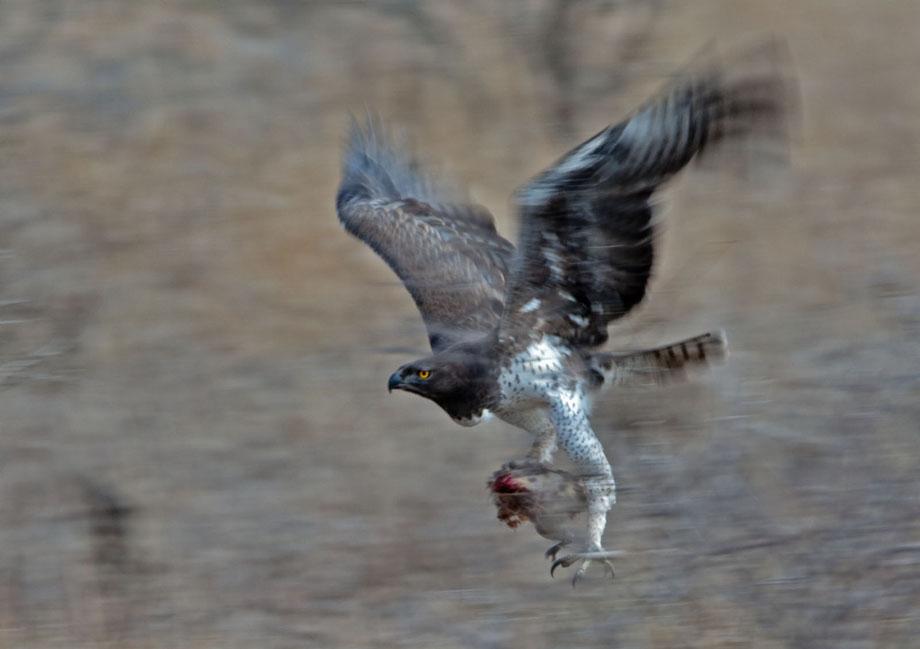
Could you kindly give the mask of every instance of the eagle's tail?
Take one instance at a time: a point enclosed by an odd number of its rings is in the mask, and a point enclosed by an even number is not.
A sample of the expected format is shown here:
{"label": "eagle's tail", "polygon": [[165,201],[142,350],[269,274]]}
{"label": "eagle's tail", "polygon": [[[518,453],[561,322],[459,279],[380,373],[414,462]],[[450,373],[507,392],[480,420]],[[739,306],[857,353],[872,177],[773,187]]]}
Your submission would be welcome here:
{"label": "eagle's tail", "polygon": [[719,363],[728,355],[727,341],[723,330],[704,334],[665,346],[644,351],[623,353],[602,353],[594,354],[591,359],[592,368],[602,380],[603,386],[618,385],[660,385],[684,379],[689,369]]}

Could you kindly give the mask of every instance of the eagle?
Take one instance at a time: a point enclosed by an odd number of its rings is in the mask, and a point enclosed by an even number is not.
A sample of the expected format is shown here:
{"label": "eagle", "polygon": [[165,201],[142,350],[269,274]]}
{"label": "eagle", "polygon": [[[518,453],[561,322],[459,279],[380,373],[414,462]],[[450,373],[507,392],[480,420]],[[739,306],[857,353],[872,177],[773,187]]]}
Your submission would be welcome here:
{"label": "eagle", "polygon": [[628,116],[581,143],[519,189],[514,196],[521,229],[516,246],[497,233],[491,213],[425,172],[416,157],[375,118],[350,124],[335,207],[343,227],[382,257],[409,291],[425,323],[432,354],[400,366],[388,379],[388,389],[405,391],[433,401],[457,423],[469,427],[494,417],[533,433],[534,442],[524,461],[547,468],[560,447],[576,467],[587,519],[584,548],[555,560],[551,569],[579,564],[572,579],[574,584],[593,561],[613,570],[609,559],[617,554],[602,547],[607,514],[616,498],[612,468],[590,422],[591,400],[606,387],[633,383],[658,384],[725,356],[726,342],[722,332],[712,332],[653,349],[624,353],[602,352],[610,324],[631,312],[644,299],[652,270],[656,245],[655,201],[658,190],[697,157],[724,142],[750,142],[753,135],[775,136],[784,133],[789,93],[777,41],[740,50],[732,59],[710,55],[698,58]]}

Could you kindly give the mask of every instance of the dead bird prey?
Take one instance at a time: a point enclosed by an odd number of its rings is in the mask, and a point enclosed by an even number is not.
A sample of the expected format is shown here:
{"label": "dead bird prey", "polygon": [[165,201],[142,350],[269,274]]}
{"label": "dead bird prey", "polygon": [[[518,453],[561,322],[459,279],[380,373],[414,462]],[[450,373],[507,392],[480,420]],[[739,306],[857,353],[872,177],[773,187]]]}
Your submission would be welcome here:
{"label": "dead bird prey", "polygon": [[777,47],[773,44],[732,56],[730,69],[712,60],[691,66],[630,116],[580,144],[515,194],[522,228],[517,249],[498,234],[487,209],[457,201],[421,171],[416,161],[384,134],[374,121],[351,127],[335,206],[344,228],[374,249],[396,272],[412,296],[424,320],[433,354],[402,366],[389,377],[388,388],[410,392],[432,400],[461,425],[472,426],[494,415],[535,435],[528,458],[535,463],[549,463],[559,445],[577,467],[584,489],[587,513],[587,546],[561,560],[566,567],[580,560],[575,581],[591,562],[613,556],[601,546],[607,513],[616,496],[611,467],[589,421],[590,399],[604,387],[632,382],[660,382],[692,365],[701,365],[724,355],[724,338],[714,332],[652,350],[620,355],[596,351],[607,339],[607,325],[627,314],[643,299],[653,263],[655,234],[652,222],[654,193],[694,158],[717,143],[751,134],[782,135],[787,84],[779,72]]}
{"label": "dead bird prey", "polygon": [[[556,555],[564,547],[572,543],[576,537],[570,526],[576,515],[587,512],[587,495],[583,484],[575,475],[534,462],[509,462],[493,474],[488,484],[499,519],[511,528],[515,528],[526,522],[532,522],[538,534],[556,543],[545,552],[546,557],[553,560],[551,576],[557,567],[570,565],[568,556],[557,560]],[[613,553],[606,552],[599,558],[613,577],[614,571],[609,559]]]}

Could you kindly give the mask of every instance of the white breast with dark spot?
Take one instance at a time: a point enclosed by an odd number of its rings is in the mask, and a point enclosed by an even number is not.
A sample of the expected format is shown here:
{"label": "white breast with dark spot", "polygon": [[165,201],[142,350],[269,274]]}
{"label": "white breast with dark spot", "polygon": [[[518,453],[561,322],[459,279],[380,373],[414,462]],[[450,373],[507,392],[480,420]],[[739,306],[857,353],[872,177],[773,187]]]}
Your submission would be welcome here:
{"label": "white breast with dark spot", "polygon": [[572,353],[567,344],[556,336],[543,336],[513,357],[502,369],[498,378],[501,393],[500,402],[503,409],[527,402],[545,401],[548,396],[559,389],[561,383],[569,381],[566,360]]}

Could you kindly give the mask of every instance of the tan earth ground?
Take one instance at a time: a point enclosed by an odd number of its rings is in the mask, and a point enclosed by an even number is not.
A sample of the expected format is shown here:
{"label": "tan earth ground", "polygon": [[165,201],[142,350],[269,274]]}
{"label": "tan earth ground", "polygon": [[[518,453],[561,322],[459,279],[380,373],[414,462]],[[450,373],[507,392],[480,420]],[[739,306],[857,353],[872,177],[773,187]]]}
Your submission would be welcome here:
{"label": "tan earth ground", "polygon": [[[233,648],[920,647],[920,38],[920,3],[910,0],[577,2],[529,0],[321,2],[6,0],[0,14],[0,647]],[[618,117],[709,41],[732,42],[765,31],[785,37],[795,62],[803,109],[789,167],[765,179],[696,168],[669,192],[662,258],[650,300],[613,334],[613,346],[627,348],[726,327],[733,349],[727,365],[687,385],[611,394],[597,408],[595,422],[623,487],[605,539],[624,554],[613,583],[597,572],[576,590],[548,574],[544,542],[527,527],[513,531],[499,525],[484,488],[491,471],[527,447],[526,434],[497,423],[463,430],[426,401],[384,389],[388,372],[425,349],[425,335],[409,298],[380,260],[341,231],[332,208],[347,113],[372,109],[401,125],[513,233],[510,191],[572,144]]]}

